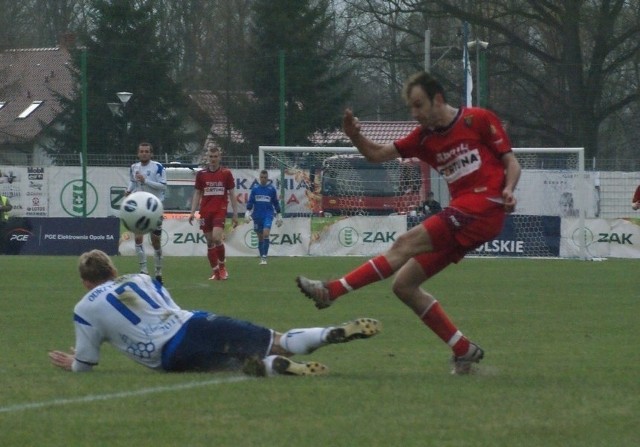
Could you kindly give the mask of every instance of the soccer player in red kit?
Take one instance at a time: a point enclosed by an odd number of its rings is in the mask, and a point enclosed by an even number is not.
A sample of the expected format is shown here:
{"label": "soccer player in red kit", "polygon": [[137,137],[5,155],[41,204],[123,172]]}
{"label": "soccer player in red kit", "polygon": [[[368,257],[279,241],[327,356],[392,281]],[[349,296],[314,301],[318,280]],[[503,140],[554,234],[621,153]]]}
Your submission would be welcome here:
{"label": "soccer player in red kit", "polygon": [[632,199],[632,209],[636,210],[640,209],[640,187],[639,185],[636,189]]}
{"label": "soccer player in red kit", "polygon": [[341,278],[326,282],[299,276],[296,281],[303,293],[314,301],[319,309],[325,308],[342,295],[397,273],[393,282],[393,293],[418,315],[422,322],[452,349],[453,374],[469,374],[473,365],[484,357],[484,350],[468,339],[454,324],[434,297],[421,288],[421,284],[450,264],[459,262],[468,252],[497,236],[502,229],[506,213],[514,211],[516,203],[514,191],[522,170],[511,148],[510,142],[498,118],[490,111],[479,108],[455,108],[447,103],[442,85],[427,72],[419,72],[409,78],[404,89],[404,96],[419,126],[407,136],[389,144],[375,143],[361,133],[358,120],[348,108],[343,116],[343,129],[354,145],[369,161],[384,162],[398,157],[407,158],[416,157],[426,162],[439,172],[447,182],[451,198],[450,205],[400,236],[386,253],[376,256]]}
{"label": "soccer player in red kit", "polygon": [[235,181],[231,171],[221,166],[221,152],[220,148],[210,144],[205,155],[206,168],[198,172],[196,176],[189,223],[192,224],[196,209],[200,209],[200,227],[207,241],[207,255],[212,271],[211,280],[228,280],[228,274],[225,264],[225,247],[223,241],[223,236],[229,200],[232,207],[232,223],[234,228],[238,225],[237,204],[237,199],[235,195]]}

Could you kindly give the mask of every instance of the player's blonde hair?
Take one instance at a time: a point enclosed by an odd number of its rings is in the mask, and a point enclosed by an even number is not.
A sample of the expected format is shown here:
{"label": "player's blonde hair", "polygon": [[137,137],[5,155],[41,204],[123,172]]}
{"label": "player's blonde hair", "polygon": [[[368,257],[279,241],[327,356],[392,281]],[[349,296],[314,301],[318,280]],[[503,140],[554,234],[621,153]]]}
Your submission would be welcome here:
{"label": "player's blonde hair", "polygon": [[79,273],[82,280],[97,284],[101,283],[114,278],[117,276],[117,269],[108,255],[104,252],[100,250],[94,249],[81,255],[79,259],[78,266]]}

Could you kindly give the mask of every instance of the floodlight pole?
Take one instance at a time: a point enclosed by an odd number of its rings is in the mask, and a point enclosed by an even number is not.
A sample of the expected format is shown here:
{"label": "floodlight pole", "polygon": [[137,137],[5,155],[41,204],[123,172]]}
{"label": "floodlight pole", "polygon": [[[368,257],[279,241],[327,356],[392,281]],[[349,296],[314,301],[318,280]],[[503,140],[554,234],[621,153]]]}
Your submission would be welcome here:
{"label": "floodlight pole", "polygon": [[[486,86],[484,82],[484,78],[482,71],[482,65],[480,59],[481,51],[487,50],[489,43],[485,41],[482,41],[476,38],[474,41],[467,42],[467,46],[470,51],[475,48],[476,56],[476,106],[481,107],[487,107],[483,100],[482,96],[485,92],[484,91]],[[486,72],[484,74],[486,77]]]}
{"label": "floodlight pole", "polygon": [[128,125],[128,121],[126,111],[126,105],[133,95],[131,92],[122,91],[116,93],[116,94],[122,105],[123,118],[124,122],[123,145],[123,152],[127,150],[127,143]]}

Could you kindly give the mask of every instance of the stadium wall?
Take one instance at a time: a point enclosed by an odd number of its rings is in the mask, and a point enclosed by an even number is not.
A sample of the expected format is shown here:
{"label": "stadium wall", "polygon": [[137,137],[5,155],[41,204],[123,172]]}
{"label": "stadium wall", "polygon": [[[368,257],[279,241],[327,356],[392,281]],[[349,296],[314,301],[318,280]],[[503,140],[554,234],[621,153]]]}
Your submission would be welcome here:
{"label": "stadium wall", "polygon": [[[65,218],[82,216],[83,200],[86,204],[87,217],[103,218],[116,216],[128,181],[128,167],[87,167],[87,196],[82,195],[82,172],[80,167],[45,167],[3,166],[0,178],[0,192],[9,197],[15,209],[11,213],[14,218]],[[315,211],[318,199],[309,188],[309,180],[301,171],[285,173],[284,199],[287,218],[283,227],[274,231],[272,254],[278,256],[318,255],[368,255],[385,250],[407,226],[406,216],[393,216],[385,218],[355,217],[323,222],[322,219],[296,216],[308,216]],[[640,180],[640,173],[616,172],[591,172],[586,174],[589,188],[586,215],[586,244],[589,257],[640,257],[640,218],[630,207],[632,193]],[[522,198],[529,219],[543,219],[544,245],[550,256],[576,257],[576,217],[547,216],[548,210],[544,207],[554,206],[564,180],[547,178],[548,190]],[[205,245],[197,226],[190,226],[184,217],[165,224],[165,252],[169,255],[204,255]],[[499,238],[480,247],[477,254],[503,256],[528,256],[530,247],[523,246],[523,240],[508,223]],[[234,231],[227,234],[231,256],[254,256],[256,252],[250,224],[242,224]],[[256,179],[257,171],[249,169],[233,169],[236,180],[236,190],[242,214],[251,187]],[[124,255],[129,254],[127,234],[123,232],[120,241],[120,252]],[[339,242],[341,237],[352,242],[350,247]],[[270,177],[278,178],[274,171]]]}

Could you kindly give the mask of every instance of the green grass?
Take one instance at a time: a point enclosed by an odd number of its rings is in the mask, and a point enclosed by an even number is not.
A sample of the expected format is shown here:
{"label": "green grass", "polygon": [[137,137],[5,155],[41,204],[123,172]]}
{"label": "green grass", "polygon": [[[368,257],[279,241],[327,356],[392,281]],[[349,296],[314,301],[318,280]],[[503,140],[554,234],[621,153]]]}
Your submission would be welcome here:
{"label": "green grass", "polygon": [[[383,332],[375,338],[321,349],[308,357],[330,366],[330,376],[317,378],[284,377],[235,381],[233,374],[163,374],[144,369],[105,345],[100,365],[94,373],[73,375],[50,367],[46,354],[49,349],[66,349],[74,344],[71,310],[84,291],[77,276],[75,257],[0,257],[0,311],[2,327],[0,350],[0,446],[399,446],[639,446],[640,385],[637,325],[640,313],[636,260],[589,262],[558,260],[466,260],[442,272],[427,284],[462,331],[487,350],[478,374],[467,377],[449,376],[449,349],[391,294],[389,280],[347,295],[330,308],[319,312],[297,292],[293,278],[300,273],[313,277],[336,277],[362,262],[363,258],[272,258],[268,266],[258,266],[256,258],[233,258],[228,261],[231,278],[226,282],[209,282],[206,258],[166,258],[165,279],[173,297],[185,308],[209,310],[249,320],[280,330],[337,323],[359,316],[370,316],[383,321]],[[121,272],[135,271],[135,257],[120,257],[115,260]]]}

